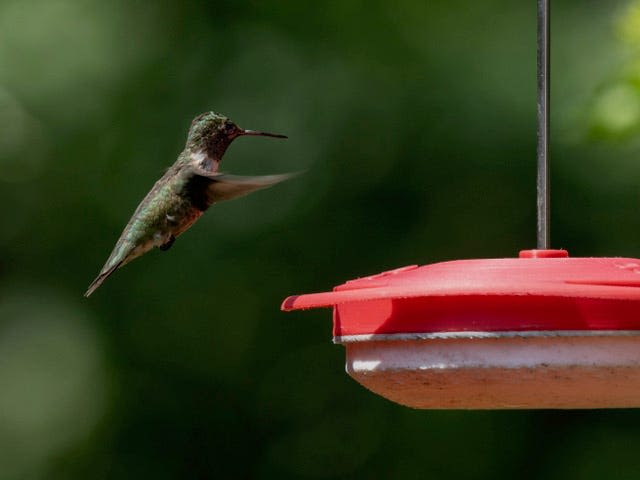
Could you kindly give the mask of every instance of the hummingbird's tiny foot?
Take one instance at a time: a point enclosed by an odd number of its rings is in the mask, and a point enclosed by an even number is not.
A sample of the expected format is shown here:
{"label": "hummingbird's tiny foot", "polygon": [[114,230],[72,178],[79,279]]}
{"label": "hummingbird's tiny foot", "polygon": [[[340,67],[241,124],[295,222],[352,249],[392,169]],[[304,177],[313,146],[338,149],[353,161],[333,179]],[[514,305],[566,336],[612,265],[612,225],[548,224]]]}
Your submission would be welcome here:
{"label": "hummingbird's tiny foot", "polygon": [[158,248],[163,251],[167,251],[172,246],[175,241],[175,237],[172,235],[171,235],[168,241],[165,243],[159,246]]}

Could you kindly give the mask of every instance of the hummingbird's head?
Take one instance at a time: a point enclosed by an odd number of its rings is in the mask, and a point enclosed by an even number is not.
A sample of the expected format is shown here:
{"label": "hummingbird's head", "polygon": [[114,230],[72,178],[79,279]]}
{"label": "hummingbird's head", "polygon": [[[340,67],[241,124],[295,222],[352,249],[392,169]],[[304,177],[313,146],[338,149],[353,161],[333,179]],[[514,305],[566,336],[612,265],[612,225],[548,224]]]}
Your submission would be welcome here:
{"label": "hummingbird's head", "polygon": [[209,157],[217,160],[221,159],[227,148],[234,139],[240,136],[250,135],[259,136],[269,136],[279,138],[288,138],[283,135],[269,133],[243,129],[239,127],[232,121],[224,116],[214,112],[207,112],[198,116],[193,120],[188,134],[187,143],[187,147],[194,151],[204,151]]}

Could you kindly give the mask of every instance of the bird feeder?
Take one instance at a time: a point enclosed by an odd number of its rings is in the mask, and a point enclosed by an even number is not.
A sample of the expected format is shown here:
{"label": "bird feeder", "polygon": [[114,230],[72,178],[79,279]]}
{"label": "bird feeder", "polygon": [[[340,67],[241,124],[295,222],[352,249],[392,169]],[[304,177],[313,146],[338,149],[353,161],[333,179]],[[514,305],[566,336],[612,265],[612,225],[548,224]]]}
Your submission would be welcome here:
{"label": "bird feeder", "polygon": [[520,251],[520,258],[464,260],[445,262],[419,267],[414,265],[347,282],[330,292],[289,297],[283,304],[283,310],[290,310],[333,306],[333,341],[346,347],[346,369],[351,376],[370,390],[398,403],[417,408],[576,408],[640,406],[640,260],[628,258],[570,258],[565,250]]}
{"label": "bird feeder", "polygon": [[397,403],[416,408],[599,408],[640,406],[640,258],[571,258],[566,250],[549,250],[548,207],[548,7],[547,0],[538,0],[538,249],[521,251],[518,258],[460,260],[421,266],[414,265],[346,282],[329,292],[298,295],[287,298],[281,307],[284,311],[333,306],[333,341],[346,347],[346,372],[368,389]]}

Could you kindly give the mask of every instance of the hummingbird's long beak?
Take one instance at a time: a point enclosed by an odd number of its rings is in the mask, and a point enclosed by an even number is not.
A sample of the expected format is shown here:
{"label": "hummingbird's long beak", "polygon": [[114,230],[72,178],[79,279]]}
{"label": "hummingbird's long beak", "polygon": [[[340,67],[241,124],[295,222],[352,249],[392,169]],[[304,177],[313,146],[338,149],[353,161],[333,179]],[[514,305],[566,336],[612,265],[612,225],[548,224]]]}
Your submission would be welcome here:
{"label": "hummingbird's long beak", "polygon": [[239,135],[260,136],[266,136],[278,138],[284,138],[284,139],[288,138],[288,137],[284,135],[271,133],[244,129],[245,130],[241,130],[241,134]]}

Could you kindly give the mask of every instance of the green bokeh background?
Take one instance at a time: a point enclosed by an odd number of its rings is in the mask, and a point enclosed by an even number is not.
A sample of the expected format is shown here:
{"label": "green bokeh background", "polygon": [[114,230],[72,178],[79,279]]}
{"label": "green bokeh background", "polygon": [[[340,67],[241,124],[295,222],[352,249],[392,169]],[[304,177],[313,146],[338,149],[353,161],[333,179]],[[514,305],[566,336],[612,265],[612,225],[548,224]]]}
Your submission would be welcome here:
{"label": "green bokeh background", "polygon": [[[278,306],[288,294],[326,290],[348,279],[406,265],[460,258],[505,257],[535,246],[535,2],[497,0],[274,2],[246,1],[0,0],[0,451],[0,479],[351,478],[639,478],[640,414],[634,410],[562,412],[458,412],[416,411],[395,405],[361,388],[344,373],[344,349],[331,344],[330,311],[281,313]],[[636,0],[552,0],[552,244],[577,256],[640,256],[640,141],[640,2]],[[119,271],[87,301],[81,294],[97,273],[135,206],[182,148],[191,118],[207,109],[225,113],[243,127],[286,133],[290,140],[241,138],[227,151],[222,170],[238,174],[264,174],[305,170],[305,176],[239,200],[215,206],[166,253],[154,251]]]}

